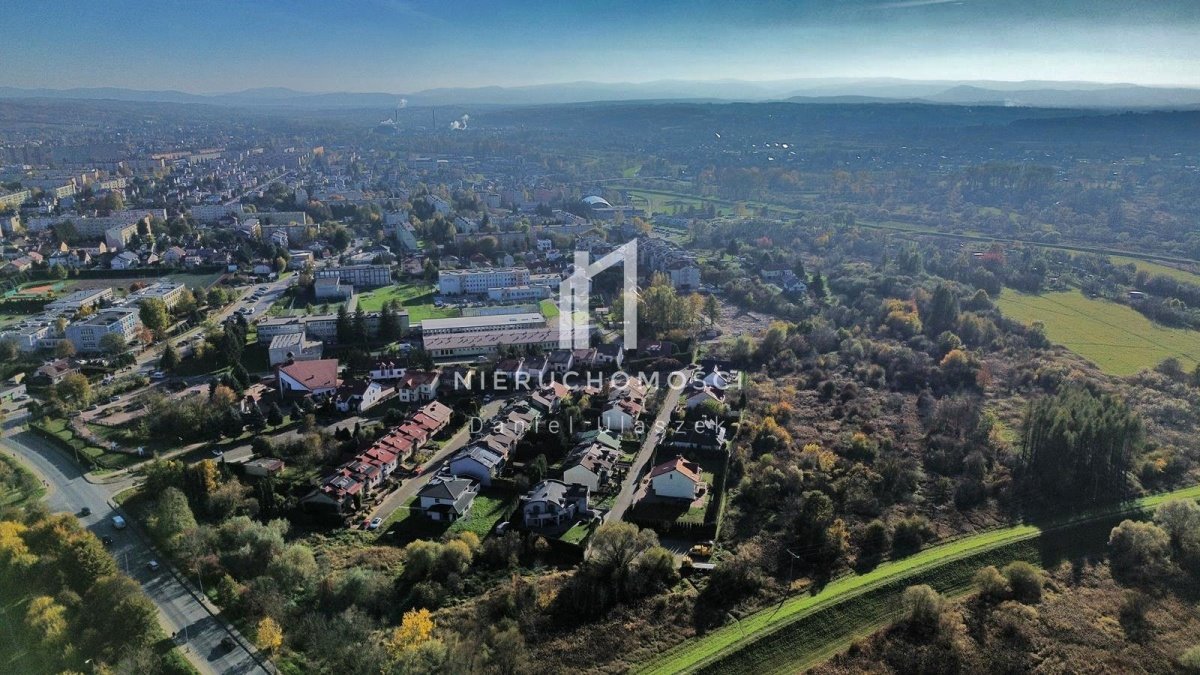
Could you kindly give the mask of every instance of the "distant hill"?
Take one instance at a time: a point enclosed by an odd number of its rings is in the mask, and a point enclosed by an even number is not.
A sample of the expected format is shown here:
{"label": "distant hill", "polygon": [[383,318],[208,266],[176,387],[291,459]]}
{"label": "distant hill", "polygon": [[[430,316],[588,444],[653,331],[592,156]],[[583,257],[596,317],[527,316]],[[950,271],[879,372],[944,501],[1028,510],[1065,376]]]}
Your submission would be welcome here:
{"label": "distant hill", "polygon": [[175,90],[143,90],[108,87],[61,89],[0,87],[0,98],[80,99],[322,109],[335,108],[390,108],[404,103],[415,106],[482,105],[520,106],[612,101],[701,101],[750,102],[787,100],[808,103],[857,103],[930,102],[955,105],[998,105],[1057,108],[1138,109],[1191,109],[1200,107],[1200,89],[1147,87],[1134,85],[1075,82],[920,81],[889,78],[856,79],[820,78],[761,82],[734,80],[695,81],[673,80],[639,83],[574,82],[507,87],[437,88],[408,93],[362,92],[313,93],[278,87],[255,88],[231,93],[199,94]]}

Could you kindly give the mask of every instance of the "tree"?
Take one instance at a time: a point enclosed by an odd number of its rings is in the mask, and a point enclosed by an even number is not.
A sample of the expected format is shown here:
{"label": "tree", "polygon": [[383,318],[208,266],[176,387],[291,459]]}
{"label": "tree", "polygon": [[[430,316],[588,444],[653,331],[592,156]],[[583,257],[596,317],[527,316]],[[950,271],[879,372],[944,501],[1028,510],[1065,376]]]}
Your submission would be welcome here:
{"label": "tree", "polygon": [[124,335],[120,333],[107,333],[101,337],[98,344],[101,351],[111,357],[119,355],[127,351],[128,347],[127,341]]}
{"label": "tree", "polygon": [[149,528],[158,540],[167,546],[168,550],[174,550],[178,538],[197,527],[197,522],[186,497],[182,491],[174,487],[168,487],[162,492],[157,501],[153,512],[149,520]]}
{"label": "tree", "polygon": [[1142,437],[1142,425],[1136,414],[1125,402],[1107,394],[1098,396],[1082,386],[1066,386],[1055,397],[1045,397],[1028,404],[1022,431],[1022,453],[1019,477],[1027,491],[1050,503],[1090,503],[1121,499],[1126,493],[1126,476]]}
{"label": "tree", "polygon": [[177,368],[180,362],[180,358],[178,352],[173,345],[167,344],[160,358],[159,364],[159,368],[164,371],[172,371]]}
{"label": "tree", "polygon": [[270,426],[275,427],[282,425],[284,422],[284,415],[277,402],[272,402],[268,410],[267,417],[267,421]]}
{"label": "tree", "polygon": [[74,344],[68,340],[62,340],[55,346],[54,353],[55,357],[61,359],[69,358],[75,356],[76,352]]}
{"label": "tree", "polygon": [[272,655],[283,645],[283,633],[279,624],[272,617],[265,617],[257,623],[256,634],[256,644],[258,648]]}
{"label": "tree", "polygon": [[139,311],[139,317],[143,325],[153,331],[157,337],[161,337],[169,326],[171,322],[170,313],[164,301],[158,298],[148,298],[141,301]]}
{"label": "tree", "polygon": [[1043,581],[1041,570],[1026,562],[1022,561],[1014,561],[1004,567],[1001,571],[1015,599],[1026,604],[1039,603],[1042,595]]}
{"label": "tree", "polygon": [[26,623],[34,634],[46,645],[58,644],[65,636],[68,628],[65,608],[49,596],[39,596],[30,601],[26,614]]}
{"label": "tree", "polygon": [[815,298],[822,299],[826,296],[827,292],[824,279],[819,270],[816,270],[810,280],[809,289]]}
{"label": "tree", "polygon": [[953,330],[957,323],[960,310],[958,297],[949,284],[940,283],[935,289],[923,320],[927,335],[936,336],[943,332]]}
{"label": "tree", "polygon": [[407,611],[403,616],[400,626],[393,630],[388,643],[388,649],[393,658],[400,660],[406,653],[418,648],[424,643],[432,638],[432,633],[435,627],[430,611],[424,608]]}
{"label": "tree", "polygon": [[1162,574],[1168,563],[1170,536],[1155,524],[1125,520],[1111,531],[1109,540],[1110,558],[1114,576],[1131,580],[1150,581]]}
{"label": "tree", "polygon": [[979,592],[981,598],[993,602],[997,602],[1008,598],[1011,591],[1008,581],[995,566],[987,566],[978,570],[974,577],[974,583]]}
{"label": "tree", "polygon": [[710,294],[705,297],[704,304],[704,314],[711,326],[715,326],[720,317],[720,307],[715,295]]}
{"label": "tree", "polygon": [[931,635],[939,632],[944,603],[942,597],[930,586],[922,584],[906,588],[901,599],[906,621],[910,629],[916,633],[926,635]]}
{"label": "tree", "polygon": [[79,373],[72,373],[67,375],[56,385],[55,390],[58,396],[65,401],[69,402],[78,407],[86,407],[90,402],[93,395],[90,383],[87,377]]}
{"label": "tree", "polygon": [[352,328],[353,334],[353,340],[359,343],[364,343],[369,341],[369,337],[366,325],[366,314],[361,306],[356,309],[353,319],[353,324]]}
{"label": "tree", "polygon": [[337,342],[342,345],[349,344],[353,341],[353,329],[348,312],[345,305],[341,305],[337,311],[336,326],[336,332]]}

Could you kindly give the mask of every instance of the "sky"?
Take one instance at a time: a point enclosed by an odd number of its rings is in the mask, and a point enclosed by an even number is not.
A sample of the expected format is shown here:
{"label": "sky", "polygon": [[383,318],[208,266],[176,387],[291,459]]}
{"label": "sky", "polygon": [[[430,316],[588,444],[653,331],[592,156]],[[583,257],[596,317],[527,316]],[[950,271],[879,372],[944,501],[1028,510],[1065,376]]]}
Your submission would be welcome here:
{"label": "sky", "polygon": [[0,41],[0,85],[56,88],[109,86],[208,93],[277,86],[316,92],[341,91],[407,93],[438,87],[513,86],[574,81],[627,82],[734,79],[752,81],[834,77],[890,77],[931,80],[1075,80],[1200,87],[1200,0],[691,0],[337,0],[190,0],[57,2],[5,0],[5,39]]}

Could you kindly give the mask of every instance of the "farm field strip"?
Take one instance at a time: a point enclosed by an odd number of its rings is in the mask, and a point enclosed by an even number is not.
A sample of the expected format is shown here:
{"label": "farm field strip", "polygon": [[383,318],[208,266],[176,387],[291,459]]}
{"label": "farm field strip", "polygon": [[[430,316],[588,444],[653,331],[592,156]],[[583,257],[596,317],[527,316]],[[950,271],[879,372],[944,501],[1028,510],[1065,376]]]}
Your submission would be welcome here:
{"label": "farm field strip", "polygon": [[[637,672],[662,674],[687,672],[703,668],[772,636],[796,622],[890,585],[908,581],[924,573],[957,563],[972,574],[980,566],[991,564],[979,559],[999,549],[1029,541],[1048,531],[1064,529],[1096,521],[1144,511],[1173,498],[1200,498],[1200,485],[1136,500],[1116,507],[1097,509],[1042,527],[1026,524],[985,532],[935,546],[903,559],[884,563],[869,572],[842,577],[828,584],[818,594],[791,598],[772,608],[762,610],[744,619],[721,627],[702,637],[689,640],[666,652],[657,660],[643,665]],[[787,657],[788,663],[779,665],[794,673],[796,661],[804,660],[806,656],[791,648]],[[853,640],[855,635],[862,635],[869,625],[857,625],[850,635],[843,634],[841,641]],[[888,616],[878,616],[864,623],[883,626]],[[951,583],[946,589],[952,592],[957,584]]]}
{"label": "farm field strip", "polygon": [[1004,314],[1025,323],[1040,321],[1044,323],[1048,338],[1094,362],[1104,370],[1117,375],[1133,374],[1144,368],[1152,368],[1170,355],[1179,358],[1189,370],[1200,360],[1200,332],[1181,328],[1169,328],[1158,325],[1133,309],[1111,301],[1090,299],[1075,291],[1026,295],[1005,288],[997,302]]}

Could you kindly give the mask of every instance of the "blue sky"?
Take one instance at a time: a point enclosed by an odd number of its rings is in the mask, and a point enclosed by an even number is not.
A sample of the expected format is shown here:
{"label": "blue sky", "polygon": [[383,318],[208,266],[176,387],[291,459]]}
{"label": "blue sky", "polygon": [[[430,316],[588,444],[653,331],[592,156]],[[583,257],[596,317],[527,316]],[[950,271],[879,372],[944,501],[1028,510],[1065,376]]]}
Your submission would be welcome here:
{"label": "blue sky", "polygon": [[744,0],[737,2],[654,0],[442,0],[357,0],[350,2],[299,0],[161,0],[157,2],[37,2],[5,1],[5,39],[0,40],[0,85],[60,87],[106,86],[212,92],[281,85],[309,91],[377,91],[402,93],[437,87],[535,84],[568,81],[639,82],[666,79],[736,79],[756,81],[816,77],[899,77],[917,79],[1078,80],[1200,86],[1200,0]]}

